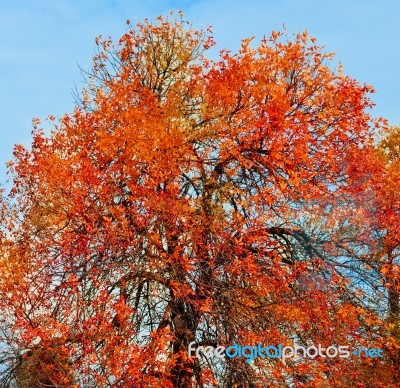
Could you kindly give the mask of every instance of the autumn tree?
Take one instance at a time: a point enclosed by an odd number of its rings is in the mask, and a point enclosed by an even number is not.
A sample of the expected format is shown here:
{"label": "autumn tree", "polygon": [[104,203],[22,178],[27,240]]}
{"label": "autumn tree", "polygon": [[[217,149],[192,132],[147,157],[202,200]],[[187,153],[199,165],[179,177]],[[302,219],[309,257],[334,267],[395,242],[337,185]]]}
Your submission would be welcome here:
{"label": "autumn tree", "polygon": [[[152,387],[237,386],[249,387],[370,386],[389,386],[392,376],[380,359],[312,358],[281,360],[258,357],[249,363],[243,358],[188,357],[189,343],[207,346],[274,344],[374,346],[376,338],[371,334],[383,321],[377,312],[356,299],[357,291],[350,286],[335,244],[327,238],[337,232],[329,212],[348,195],[351,182],[348,165],[372,145],[372,133],[380,124],[368,115],[370,86],[362,85],[330,67],[331,56],[304,32],[291,38],[277,31],[256,46],[245,38],[237,54],[222,50],[219,59],[211,62],[203,53],[214,44],[210,29],[196,31],[183,19],[158,18],[154,24],[147,21],[129,29],[117,43],[99,38],[92,69],[86,73],[87,85],[79,97],[75,111],[62,117],[47,136],[35,120],[31,150],[18,145],[10,169],[15,183],[3,213],[4,225],[2,266],[11,273],[1,281],[2,327],[4,334],[3,363],[9,367],[3,383],[19,385],[22,377],[15,365],[26,375],[46,376],[32,384],[94,386]],[[365,371],[373,367],[383,373],[366,376]]]}

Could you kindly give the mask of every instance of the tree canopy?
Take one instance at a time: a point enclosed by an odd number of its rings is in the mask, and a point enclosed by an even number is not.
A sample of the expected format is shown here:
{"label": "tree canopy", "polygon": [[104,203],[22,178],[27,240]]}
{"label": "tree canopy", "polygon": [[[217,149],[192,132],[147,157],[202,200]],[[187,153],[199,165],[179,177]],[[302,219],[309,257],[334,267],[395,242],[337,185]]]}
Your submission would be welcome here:
{"label": "tree canopy", "polygon": [[[31,149],[16,145],[9,167],[13,182],[11,193],[1,198],[0,354],[2,387],[78,386],[87,387],[394,387],[398,385],[400,356],[400,276],[399,132],[398,127],[385,132],[385,121],[370,116],[372,86],[362,85],[332,66],[332,56],[305,32],[291,37],[276,31],[256,45],[252,39],[244,39],[237,54],[222,49],[218,60],[208,59],[205,54],[214,44],[211,29],[195,30],[181,17],[162,17],[133,26],[116,42],[99,37],[96,42],[98,50],[74,111],[54,122],[54,130],[47,135],[35,119]],[[245,357],[217,358],[204,354],[197,357],[188,353],[192,341],[198,346],[263,345],[333,346],[382,349],[383,357],[300,357],[283,360],[257,357],[250,363]],[[373,140],[378,132],[382,139],[378,145]]]}

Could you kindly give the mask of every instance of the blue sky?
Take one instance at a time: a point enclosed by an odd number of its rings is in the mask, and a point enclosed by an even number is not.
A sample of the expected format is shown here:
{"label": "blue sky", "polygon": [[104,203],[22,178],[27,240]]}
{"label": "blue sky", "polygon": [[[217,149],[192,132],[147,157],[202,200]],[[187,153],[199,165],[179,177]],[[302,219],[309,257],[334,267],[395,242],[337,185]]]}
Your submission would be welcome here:
{"label": "blue sky", "polygon": [[45,118],[49,115],[61,116],[73,108],[72,90],[75,84],[79,87],[82,79],[77,63],[86,69],[90,64],[95,47],[94,40],[97,35],[111,36],[117,40],[126,28],[125,20],[140,21],[144,18],[153,18],[170,10],[182,10],[195,27],[212,24],[219,49],[226,48],[233,50],[237,49],[242,38],[252,36],[259,38],[285,25],[289,33],[307,30],[343,63],[345,73],[364,83],[372,84],[376,90],[374,115],[386,117],[391,124],[400,124],[400,114],[398,92],[400,88],[399,64],[400,60],[400,30],[398,23],[400,12],[400,2],[395,1],[351,0],[322,1],[314,0],[278,0],[242,1],[204,0],[188,1],[70,0],[1,0],[0,5],[0,134],[0,182],[4,183],[6,176],[4,163],[12,158],[13,144],[20,143],[28,146],[30,142],[32,117]]}

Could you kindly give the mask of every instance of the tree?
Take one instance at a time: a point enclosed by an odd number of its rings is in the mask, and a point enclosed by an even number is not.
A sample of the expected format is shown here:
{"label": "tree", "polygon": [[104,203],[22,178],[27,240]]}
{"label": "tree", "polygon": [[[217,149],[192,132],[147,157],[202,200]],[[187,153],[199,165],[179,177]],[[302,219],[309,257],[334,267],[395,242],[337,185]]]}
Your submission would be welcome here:
{"label": "tree", "polygon": [[[18,145],[10,167],[14,181],[11,200],[4,210],[5,229],[3,246],[10,251],[0,265],[20,265],[16,276],[6,277],[1,286],[3,329],[7,336],[3,362],[15,367],[17,356],[24,359],[22,371],[47,376],[36,384],[77,384],[81,386],[167,387],[218,386],[367,386],[362,383],[389,386],[392,376],[379,359],[312,358],[281,360],[257,357],[251,363],[242,358],[189,357],[188,351],[191,341],[199,346],[277,344],[374,346],[376,339],[365,324],[366,318],[380,326],[379,315],[358,303],[345,275],[335,265],[334,245],[324,240],[331,228],[321,222],[328,215],[330,207],[340,201],[351,181],[345,167],[372,144],[373,129],[381,124],[365,111],[372,106],[367,94],[373,89],[329,68],[330,58],[305,32],[285,41],[285,34],[276,32],[252,49],[252,39],[244,39],[237,55],[223,50],[218,61],[207,60],[203,52],[214,44],[210,30],[196,32],[181,17],[176,20],[159,17],[154,25],[147,21],[132,28],[115,44],[110,40],[97,39],[99,49],[74,112],[64,116],[47,137],[35,120],[31,151]],[[22,381],[17,369],[3,380],[17,385]],[[367,377],[364,371],[374,365],[383,372]],[[37,354],[44,363],[45,368],[34,362]]]}

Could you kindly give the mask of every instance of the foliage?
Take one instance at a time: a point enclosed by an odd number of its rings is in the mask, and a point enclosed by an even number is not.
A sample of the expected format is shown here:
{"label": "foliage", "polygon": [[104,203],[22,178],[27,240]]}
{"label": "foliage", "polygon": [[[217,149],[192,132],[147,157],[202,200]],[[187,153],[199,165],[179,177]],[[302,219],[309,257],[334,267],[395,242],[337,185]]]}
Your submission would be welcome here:
{"label": "foliage", "polygon": [[[153,24],[147,21],[129,29],[117,43],[99,38],[92,68],[87,74],[87,84],[73,113],[65,115],[47,137],[35,120],[31,151],[17,145],[10,168],[14,181],[10,199],[4,198],[0,291],[3,363],[9,367],[3,374],[3,385],[35,386],[52,385],[147,387],[263,387],[394,386],[400,358],[396,358],[398,310],[387,310],[374,285],[386,296],[393,292],[398,307],[398,191],[398,136],[388,137],[376,152],[372,139],[381,122],[368,116],[370,88],[330,68],[331,57],[304,32],[291,39],[277,31],[253,49],[251,39],[244,39],[237,55],[223,50],[218,61],[207,60],[203,52],[214,45],[210,29],[196,32],[183,19],[159,18]],[[249,364],[242,357],[218,361],[209,357],[188,357],[188,344],[193,341],[200,345],[312,344],[382,347],[386,359],[323,358],[282,360],[257,358]],[[363,207],[372,200],[374,208]]]}

